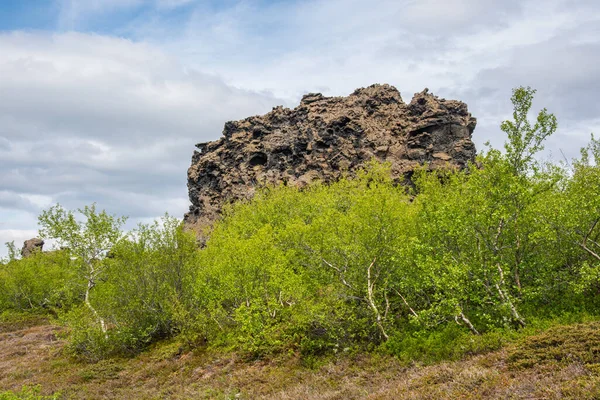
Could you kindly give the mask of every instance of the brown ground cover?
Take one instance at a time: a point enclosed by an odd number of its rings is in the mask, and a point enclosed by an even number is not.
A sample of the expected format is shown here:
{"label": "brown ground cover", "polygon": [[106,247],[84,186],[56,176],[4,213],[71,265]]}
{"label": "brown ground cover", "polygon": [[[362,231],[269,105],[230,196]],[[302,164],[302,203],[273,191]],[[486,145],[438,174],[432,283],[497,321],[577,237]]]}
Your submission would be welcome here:
{"label": "brown ground cover", "polygon": [[294,356],[251,362],[240,359],[235,355],[210,352],[182,352],[176,343],[164,343],[135,358],[105,360],[95,364],[79,363],[63,355],[63,328],[38,319],[18,324],[0,324],[0,392],[7,390],[18,391],[24,385],[41,385],[43,394],[60,392],[65,399],[596,399],[600,398],[600,324],[594,323],[555,327],[538,335],[526,338],[499,351],[454,362],[448,362],[427,366],[405,366],[393,358],[375,355],[346,356],[328,360],[309,368]]}

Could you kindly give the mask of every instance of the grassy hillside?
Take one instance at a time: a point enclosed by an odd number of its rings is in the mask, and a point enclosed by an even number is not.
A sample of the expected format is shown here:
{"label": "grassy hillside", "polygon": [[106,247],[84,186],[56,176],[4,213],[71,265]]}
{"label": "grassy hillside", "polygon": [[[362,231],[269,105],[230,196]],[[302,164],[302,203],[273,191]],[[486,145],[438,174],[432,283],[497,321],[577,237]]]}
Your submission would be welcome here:
{"label": "grassy hillside", "polygon": [[[309,366],[297,356],[289,355],[258,361],[243,360],[238,354],[203,351],[182,351],[177,343],[162,342],[132,359],[115,358],[92,364],[75,362],[63,354],[65,329],[38,319],[22,324],[0,323],[0,387],[19,393],[23,386],[32,387],[40,385],[40,396],[55,394],[57,399],[275,399],[505,399],[596,399],[600,394],[600,323],[594,322],[556,326],[536,334],[521,338],[496,351],[452,362],[443,362],[430,365],[406,364],[393,357],[373,354],[339,355],[321,359]],[[6,392],[0,392],[0,399],[11,399]]]}

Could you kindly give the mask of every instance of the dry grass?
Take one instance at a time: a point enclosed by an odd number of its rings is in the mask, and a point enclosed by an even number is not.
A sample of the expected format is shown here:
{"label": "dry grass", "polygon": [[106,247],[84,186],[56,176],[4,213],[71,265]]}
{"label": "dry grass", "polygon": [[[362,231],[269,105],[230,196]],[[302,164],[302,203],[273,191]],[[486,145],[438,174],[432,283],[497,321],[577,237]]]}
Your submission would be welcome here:
{"label": "dry grass", "polygon": [[600,369],[595,358],[600,324],[583,324],[557,328],[496,352],[456,362],[406,368],[392,358],[370,355],[333,359],[314,369],[304,367],[298,358],[290,357],[267,361],[247,362],[230,355],[206,352],[182,353],[176,344],[163,344],[133,359],[123,360],[107,360],[94,364],[75,363],[62,355],[63,341],[60,337],[61,328],[46,324],[31,326],[24,324],[0,327],[0,390],[18,390],[24,385],[41,385],[45,394],[60,391],[65,399],[350,399],[600,399]]}

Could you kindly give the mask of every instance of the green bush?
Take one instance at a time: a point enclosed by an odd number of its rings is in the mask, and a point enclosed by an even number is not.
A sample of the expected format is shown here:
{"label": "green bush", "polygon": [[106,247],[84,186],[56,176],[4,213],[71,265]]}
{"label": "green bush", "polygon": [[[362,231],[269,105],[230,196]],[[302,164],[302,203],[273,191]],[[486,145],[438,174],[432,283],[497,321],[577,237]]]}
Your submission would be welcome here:
{"label": "green bush", "polygon": [[0,392],[0,400],[56,400],[60,399],[60,394],[49,395],[49,396],[40,395],[41,390],[40,386],[24,386],[19,392],[15,392],[9,391]]}
{"label": "green bush", "polygon": [[[194,235],[184,231],[179,221],[173,218],[167,217],[150,225],[141,225],[129,235],[128,240],[121,240],[111,248],[110,257],[103,260],[102,279],[96,285],[90,296],[90,301],[97,315],[87,307],[83,306],[64,318],[73,331],[70,340],[70,349],[85,359],[92,361],[114,354],[128,355],[135,354],[156,340],[168,338],[188,331],[193,322],[196,305],[193,288],[194,277],[198,269],[198,251]],[[97,322],[99,316],[104,323],[105,331]]]}
{"label": "green bush", "polygon": [[392,354],[405,363],[419,362],[428,364],[445,360],[457,360],[469,355],[486,353],[500,348],[511,338],[505,331],[492,331],[479,335],[474,335],[463,328],[455,325],[448,325],[437,331],[398,332],[387,341],[384,348],[386,352]]}
{"label": "green bush", "polygon": [[70,259],[67,251],[55,251],[53,252],[37,252],[29,257],[20,260],[15,259],[4,265],[0,265],[0,312],[5,310],[22,311],[51,311],[56,312],[64,310],[81,301],[80,290],[83,283],[78,278],[77,270]]}
{"label": "green bush", "polygon": [[597,369],[600,368],[600,322],[591,322],[593,323],[578,324],[567,326],[555,326],[541,333],[523,338],[510,350],[508,358],[509,366],[516,369],[529,367],[547,363],[577,362]]}
{"label": "green bush", "polygon": [[69,252],[10,262],[0,265],[0,307],[6,309],[49,308],[66,309],[80,301],[63,317],[72,328],[70,350],[90,362],[117,354],[133,355],[155,341],[175,337],[188,345],[205,345],[232,349],[253,358],[279,352],[300,354],[309,359],[338,352],[381,349],[406,361],[452,359],[496,349],[517,331],[525,331],[542,322],[572,315],[598,315],[600,284],[600,145],[594,138],[571,168],[537,162],[534,155],[542,148],[544,139],[556,130],[556,119],[544,109],[531,124],[527,118],[534,92],[527,87],[513,91],[514,118],[500,126],[508,136],[504,153],[490,148],[463,170],[449,168],[431,172],[426,165],[412,176],[414,187],[408,189],[391,178],[391,166],[372,162],[362,171],[329,184],[315,183],[303,189],[287,186],[261,188],[252,200],[229,205],[213,228],[205,247],[198,250],[195,239],[172,217],[125,234],[119,230],[125,220],[96,211],[95,205],[79,210],[80,222],[75,214],[56,205],[39,216],[43,233],[69,246]]}
{"label": "green bush", "polygon": [[[253,353],[297,349],[304,353],[317,353],[355,346],[376,345],[386,338],[386,329],[400,321],[391,319],[392,308],[386,311],[386,298],[398,290],[403,290],[410,282],[395,279],[395,274],[410,273],[410,266],[400,261],[409,250],[412,212],[409,198],[404,189],[393,184],[387,167],[374,164],[357,179],[343,179],[329,186],[316,185],[304,191],[284,186],[263,191],[252,202],[236,205],[214,229],[205,249],[201,253],[201,263],[205,269],[197,281],[198,292],[212,301],[205,306],[209,314],[217,307],[219,318],[215,322],[225,333],[229,343]],[[400,312],[399,299],[395,294],[391,306]]]}

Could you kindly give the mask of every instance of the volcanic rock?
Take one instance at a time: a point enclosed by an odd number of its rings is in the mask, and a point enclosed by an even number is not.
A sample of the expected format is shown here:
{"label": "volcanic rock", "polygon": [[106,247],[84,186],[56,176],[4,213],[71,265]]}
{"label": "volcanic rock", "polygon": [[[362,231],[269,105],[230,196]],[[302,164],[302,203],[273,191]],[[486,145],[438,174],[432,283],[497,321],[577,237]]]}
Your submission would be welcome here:
{"label": "volcanic rock", "polygon": [[416,167],[425,164],[431,169],[447,167],[462,168],[475,159],[476,151],[471,138],[476,122],[463,102],[439,98],[429,93],[427,89],[415,95],[409,104],[404,103],[398,90],[394,86],[379,84],[357,90],[347,97],[326,97],[318,93],[304,95],[298,107],[290,109],[279,106],[264,116],[255,116],[225,124],[222,137],[216,141],[197,144],[188,173],[188,187],[191,206],[184,219],[186,226],[198,231],[217,219],[224,203],[252,197],[259,186],[282,183],[303,186],[315,180],[329,182],[338,179],[345,171],[351,174],[372,159],[390,163],[393,176],[396,181],[403,182],[410,177]]}
{"label": "volcanic rock", "polygon": [[45,242],[42,239],[38,238],[33,238],[25,241],[23,246],[21,252],[22,257],[28,257],[34,253],[34,252],[41,251],[43,250],[43,246]]}

